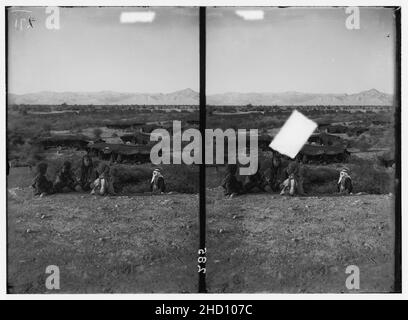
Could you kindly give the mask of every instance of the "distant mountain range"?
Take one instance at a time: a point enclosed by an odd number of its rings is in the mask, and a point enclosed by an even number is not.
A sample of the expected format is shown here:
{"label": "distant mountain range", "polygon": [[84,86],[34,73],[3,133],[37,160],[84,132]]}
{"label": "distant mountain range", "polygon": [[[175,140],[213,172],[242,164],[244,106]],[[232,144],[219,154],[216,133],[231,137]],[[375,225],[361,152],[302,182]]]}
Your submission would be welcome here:
{"label": "distant mountain range", "polygon": [[199,98],[199,94],[191,89],[185,89],[167,94],[159,93],[150,94],[146,93],[122,93],[110,91],[92,92],[51,92],[47,91],[35,93],[23,94],[19,95],[15,94],[8,94],[8,104],[19,104],[58,105],[64,103],[70,105],[191,105],[198,104]]}
{"label": "distant mountain range", "polygon": [[211,95],[207,99],[207,103],[213,105],[248,105],[246,104],[256,105],[327,105],[393,105],[393,95],[383,93],[375,89],[369,90],[354,94],[323,94],[303,93],[292,91],[280,93],[227,93]]}
{"label": "distant mountain range", "polygon": [[[149,94],[147,93],[121,93],[109,91],[93,92],[42,92],[26,94],[8,94],[8,104],[15,104],[44,105],[58,105],[64,103],[70,105],[183,105],[199,105],[199,94],[190,88],[166,94],[160,93]],[[303,93],[292,91],[280,93],[230,93],[216,94],[207,96],[207,104],[214,105],[296,105],[393,105],[393,95],[383,93],[375,89],[359,92],[361,93],[349,94],[321,94]]]}

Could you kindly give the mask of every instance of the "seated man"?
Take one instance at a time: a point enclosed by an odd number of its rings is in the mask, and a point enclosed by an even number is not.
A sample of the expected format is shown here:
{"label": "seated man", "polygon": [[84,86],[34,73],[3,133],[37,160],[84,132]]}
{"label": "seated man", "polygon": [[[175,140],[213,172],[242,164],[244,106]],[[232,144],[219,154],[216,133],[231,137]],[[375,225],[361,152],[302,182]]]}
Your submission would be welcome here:
{"label": "seated man", "polygon": [[257,172],[253,175],[250,175],[246,177],[246,182],[245,180],[244,188],[246,192],[249,192],[255,188],[259,189],[261,191],[267,191],[267,189],[269,189],[268,183],[261,171],[260,164],[258,164],[258,168]]}
{"label": "seated man", "polygon": [[53,183],[47,179],[46,175],[48,166],[46,163],[39,163],[37,167],[37,173],[35,177],[31,186],[34,188],[34,195],[38,195],[43,196],[48,194],[52,194],[54,191],[53,187]]}
{"label": "seated man", "polygon": [[236,177],[236,174],[238,167],[236,164],[228,164],[227,168],[222,184],[223,189],[224,187],[224,194],[232,198],[236,195],[243,193],[243,187],[242,182],[238,181]]}
{"label": "seated man", "polygon": [[78,184],[74,175],[74,174],[71,169],[71,162],[67,161],[65,161],[62,167],[58,173],[54,184],[54,190],[58,193],[66,191],[75,191],[75,189]]}
{"label": "seated man", "polygon": [[352,180],[349,174],[349,169],[347,168],[343,168],[340,173],[338,182],[337,183],[338,192],[342,194],[343,193],[348,193],[348,194],[352,193],[353,188],[352,184]]}
{"label": "seated man", "polygon": [[92,159],[89,155],[85,155],[82,159],[82,161],[79,174],[79,184],[77,187],[79,191],[90,191],[92,188],[92,184],[95,180],[97,178]]}
{"label": "seated man", "polygon": [[113,186],[113,179],[110,174],[110,167],[104,163],[100,163],[96,171],[97,177],[93,184],[91,194],[105,195],[109,194],[114,195],[115,193]]}
{"label": "seated man", "polygon": [[152,193],[159,192],[164,193],[165,191],[165,183],[164,178],[160,171],[160,169],[155,169],[153,172],[150,186],[151,190]]}
{"label": "seated man", "polygon": [[296,193],[299,195],[304,195],[303,184],[303,175],[304,169],[301,163],[300,156],[297,156],[294,160],[290,162],[286,170],[286,173],[288,177],[283,183],[283,187],[280,195],[284,195],[288,193],[292,196]]}
{"label": "seated man", "polygon": [[294,195],[296,190],[297,190],[297,182],[293,174],[291,174],[282,184],[282,190],[280,194],[283,195],[284,195],[288,194],[292,196]]}
{"label": "seated man", "polygon": [[281,186],[284,181],[285,181],[286,177],[286,168],[281,158],[278,154],[274,154],[272,160],[272,164],[270,168],[270,172],[268,178],[268,182],[270,187],[273,192],[278,192],[281,190]]}

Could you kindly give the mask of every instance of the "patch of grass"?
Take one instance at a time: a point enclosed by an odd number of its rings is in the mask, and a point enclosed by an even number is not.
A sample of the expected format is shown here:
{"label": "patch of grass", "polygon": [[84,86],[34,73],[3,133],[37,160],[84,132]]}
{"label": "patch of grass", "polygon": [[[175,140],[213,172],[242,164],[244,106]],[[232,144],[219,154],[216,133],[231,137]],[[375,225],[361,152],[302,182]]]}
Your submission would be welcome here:
{"label": "patch of grass", "polygon": [[125,165],[117,164],[112,166],[112,175],[114,178],[114,186],[116,191],[122,193],[126,194],[137,193],[141,193],[150,191],[150,180],[152,173],[152,169],[149,168],[131,165]]}
{"label": "patch of grass", "polygon": [[[374,161],[364,160],[358,158],[352,157],[350,163],[346,164],[350,171],[350,176],[352,177],[354,193],[363,192],[371,194],[387,194],[394,191],[392,184],[394,176],[393,170],[378,166]],[[340,168],[336,168],[320,166],[310,166],[305,167],[304,182],[305,191],[310,194],[329,194],[337,192],[337,183],[340,171]]]}
{"label": "patch of grass", "polygon": [[162,166],[162,172],[165,178],[167,191],[176,191],[182,193],[199,193],[199,170],[198,166],[180,164],[182,165],[166,165]]}
{"label": "patch of grass", "polygon": [[306,193],[311,194],[332,194],[337,192],[337,180],[339,176],[339,170],[330,167],[318,166],[304,166],[304,189]]}
{"label": "patch of grass", "polygon": [[27,142],[20,145],[15,146],[9,150],[8,159],[13,162],[13,166],[33,166],[40,161],[44,160],[43,149],[40,145],[33,145]]}
{"label": "patch of grass", "polygon": [[[387,194],[393,191],[393,185],[394,173],[392,169],[380,166],[373,161],[365,160],[353,157],[350,163],[344,164],[349,168],[353,183],[353,193],[363,192],[371,194]],[[304,190],[309,195],[333,194],[337,193],[337,183],[342,166],[341,164],[336,167],[332,166],[326,166],[304,165]],[[208,188],[214,188],[220,185],[225,171],[225,167],[219,167],[218,171],[214,168],[207,168],[206,183]],[[261,172],[266,172],[268,169],[263,163],[261,167]]]}
{"label": "patch of grass", "polygon": [[[115,192],[127,194],[150,192],[150,181],[153,170],[157,167],[150,164],[135,165],[131,164],[119,164],[117,163],[111,164],[109,162],[103,161],[111,167],[111,174],[114,179]],[[167,192],[192,193],[199,193],[199,170],[197,166],[190,166],[182,164],[180,165],[165,165],[159,166],[162,173],[165,179]],[[82,158],[84,153],[73,152],[62,155],[60,158],[47,159],[46,153],[41,155],[38,159],[30,161],[33,170],[25,170],[25,176],[19,177],[18,181],[23,181],[21,186],[29,186],[36,173],[36,165],[40,162],[48,163],[47,176],[52,182],[65,161],[71,162],[73,172],[79,177]],[[27,166],[26,162],[14,163],[12,167],[23,166]],[[96,168],[101,161],[98,158],[93,158],[93,163]]]}
{"label": "patch of grass", "polygon": [[393,190],[394,172],[392,169],[388,169],[378,165],[374,161],[366,160],[362,160],[354,158],[351,162],[349,166],[352,171],[353,182],[354,192],[363,192],[375,194],[385,194],[395,191]]}
{"label": "patch of grass", "polygon": [[[150,180],[155,167],[138,166],[130,165],[114,165],[112,168],[113,175],[115,178],[115,188],[127,194],[132,193],[142,193],[150,191]],[[159,167],[165,180],[167,192],[192,193],[199,193],[199,176],[198,167],[190,166],[181,164],[183,165],[163,165]]]}

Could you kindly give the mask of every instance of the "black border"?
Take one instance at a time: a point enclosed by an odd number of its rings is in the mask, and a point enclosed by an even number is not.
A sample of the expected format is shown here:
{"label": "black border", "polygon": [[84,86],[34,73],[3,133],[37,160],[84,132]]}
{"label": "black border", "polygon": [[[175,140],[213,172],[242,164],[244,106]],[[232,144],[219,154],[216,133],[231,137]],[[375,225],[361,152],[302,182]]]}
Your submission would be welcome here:
{"label": "black border", "polygon": [[401,237],[402,233],[401,194],[401,70],[401,7],[394,7],[395,19],[395,30],[396,34],[395,49],[395,85],[394,100],[395,109],[394,113],[395,121],[394,119],[395,135],[395,162],[396,160],[395,169],[395,205],[394,210],[395,218],[394,225],[395,223],[394,240],[395,240],[394,247],[394,293],[402,293],[402,239]]}
{"label": "black border", "polygon": [[[382,8],[393,8],[395,13],[395,29],[396,33],[395,52],[395,115],[395,159],[396,163],[395,172],[395,206],[394,210],[395,214],[394,271],[394,293],[402,293],[402,243],[401,180],[401,72],[401,7],[394,7],[382,6]],[[206,7],[199,7],[199,28],[200,82],[199,89],[200,131],[203,138],[206,126]],[[199,178],[200,180],[199,209],[199,249],[206,249],[206,190],[205,167],[204,161],[205,157],[205,143],[202,141],[201,149],[203,162],[200,166]],[[8,112],[7,112],[8,100],[8,10],[11,6],[6,6],[4,11],[5,17],[5,73],[4,77],[5,85],[5,98],[6,142],[5,146],[6,150],[6,161],[8,161],[8,151],[7,134]],[[9,274],[8,263],[8,214],[7,216],[8,200],[7,194],[8,186],[8,179],[6,175],[6,238],[6,285],[7,283]],[[198,283],[198,293],[207,293],[206,284],[206,274],[199,272]],[[205,268],[205,262],[199,265]],[[290,6],[293,7],[308,7],[306,6]],[[9,294],[7,284],[6,293]],[[280,7],[271,5],[270,7]],[[328,7],[337,7],[335,6],[325,6]]]}
{"label": "black border", "polygon": [[[8,153],[9,155],[8,148],[7,130],[8,118],[8,45],[9,41],[8,36],[8,23],[9,25],[8,12],[9,6],[4,8],[5,22],[5,69],[5,74],[4,78],[5,84],[5,119],[6,121],[5,126],[6,131],[5,135],[6,143],[6,171],[8,164]],[[8,283],[9,275],[8,261],[9,251],[9,245],[8,247],[9,239],[8,216],[8,177],[6,173],[6,197],[5,201],[6,205],[6,214],[5,212],[6,218],[5,217],[6,225],[6,245],[5,243],[6,251],[6,290],[6,294],[9,294],[9,287]]]}
{"label": "black border", "polygon": [[[199,38],[200,72],[199,104],[200,112],[200,130],[201,136],[205,138],[206,118],[206,7],[199,7]],[[205,143],[202,137],[201,149],[201,154],[202,164],[200,165],[199,178],[199,229],[200,233],[199,238],[199,249],[205,250],[206,246],[206,188],[205,155]],[[206,293],[206,273],[199,273],[198,293]],[[199,264],[201,268],[206,268],[206,263],[204,262]]]}

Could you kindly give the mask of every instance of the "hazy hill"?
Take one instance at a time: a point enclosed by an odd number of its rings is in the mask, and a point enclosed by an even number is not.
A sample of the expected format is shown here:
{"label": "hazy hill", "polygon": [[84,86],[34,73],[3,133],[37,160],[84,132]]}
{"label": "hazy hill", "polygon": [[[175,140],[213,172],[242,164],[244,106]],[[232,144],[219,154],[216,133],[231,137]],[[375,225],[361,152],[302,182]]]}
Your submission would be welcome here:
{"label": "hazy hill", "polygon": [[[81,105],[87,105],[91,104],[96,105],[198,105],[199,101],[199,94],[191,89],[186,89],[170,93],[121,93],[109,91],[93,92],[51,92],[47,91],[35,93],[16,95],[18,94],[8,94],[9,104],[48,104],[56,105],[65,103],[70,105],[74,104]],[[256,105],[393,105],[393,96],[389,94],[383,93],[375,89],[353,94],[321,94],[303,93],[292,91],[280,93],[230,93],[216,94],[207,96],[207,103],[213,105],[245,105],[249,104]]]}
{"label": "hazy hill", "polygon": [[127,105],[193,105],[199,103],[198,93],[191,89],[185,89],[167,94],[159,93],[155,93],[151,94],[147,93],[122,93],[109,91],[93,92],[51,92],[47,91],[35,93],[23,94],[19,95],[15,94],[8,94],[8,104],[28,104],[57,105],[65,103],[69,105]]}
{"label": "hazy hill", "polygon": [[227,93],[211,95],[207,98],[207,103],[214,105],[245,105],[249,104],[256,105],[393,105],[393,95],[383,93],[375,89],[369,90],[354,94],[319,94],[303,93],[291,91],[280,93]]}

